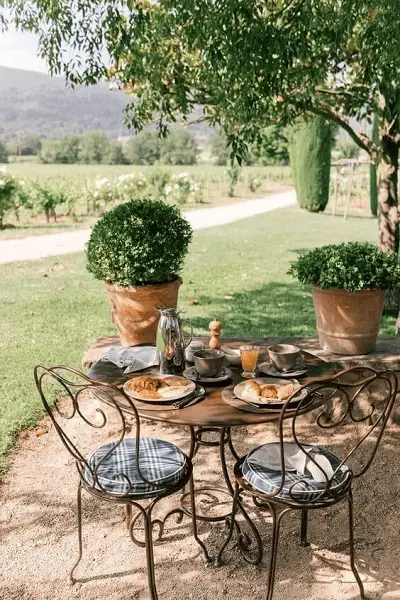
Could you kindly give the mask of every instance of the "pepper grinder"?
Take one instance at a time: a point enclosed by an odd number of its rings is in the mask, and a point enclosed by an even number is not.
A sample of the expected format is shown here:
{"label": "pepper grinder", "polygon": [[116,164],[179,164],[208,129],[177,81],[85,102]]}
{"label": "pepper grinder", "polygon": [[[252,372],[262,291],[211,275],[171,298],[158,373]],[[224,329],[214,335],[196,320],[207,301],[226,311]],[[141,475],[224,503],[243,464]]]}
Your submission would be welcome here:
{"label": "pepper grinder", "polygon": [[222,323],[218,321],[214,320],[210,322],[209,327],[211,338],[210,337],[209,347],[210,349],[214,349],[216,350],[221,348],[221,342],[220,337],[221,333]]}

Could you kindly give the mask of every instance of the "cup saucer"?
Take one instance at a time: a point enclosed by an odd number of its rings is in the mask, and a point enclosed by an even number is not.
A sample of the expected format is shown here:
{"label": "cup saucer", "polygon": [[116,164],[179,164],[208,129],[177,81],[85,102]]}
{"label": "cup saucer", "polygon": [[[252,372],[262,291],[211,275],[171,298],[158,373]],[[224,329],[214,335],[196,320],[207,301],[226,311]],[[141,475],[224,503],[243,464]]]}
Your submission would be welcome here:
{"label": "cup saucer", "polygon": [[258,365],[258,369],[263,373],[274,377],[287,378],[300,377],[306,374],[308,369],[304,364],[300,364],[296,365],[294,369],[290,371],[284,371],[286,372],[279,371],[269,362],[264,362]]}
{"label": "cup saucer", "polygon": [[223,372],[220,376],[208,377],[203,376],[199,374],[194,366],[185,369],[183,376],[190,380],[195,381],[201,383],[217,383],[225,381],[232,377],[232,372],[229,368],[223,367]]}

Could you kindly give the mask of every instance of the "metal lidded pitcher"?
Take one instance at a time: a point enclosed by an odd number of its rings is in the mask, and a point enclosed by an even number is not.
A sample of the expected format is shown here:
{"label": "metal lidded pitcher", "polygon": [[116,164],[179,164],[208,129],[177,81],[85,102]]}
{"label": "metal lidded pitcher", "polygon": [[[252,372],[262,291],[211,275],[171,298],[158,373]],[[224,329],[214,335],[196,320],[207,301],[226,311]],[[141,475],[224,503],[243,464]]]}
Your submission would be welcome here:
{"label": "metal lidded pitcher", "polygon": [[[192,340],[193,328],[190,319],[180,319],[180,312],[174,308],[164,308],[159,310],[161,317],[158,325],[156,345],[160,353],[160,374],[182,374],[185,368],[185,348],[189,345]],[[186,322],[190,324],[191,332],[189,340],[185,341],[182,325]]]}

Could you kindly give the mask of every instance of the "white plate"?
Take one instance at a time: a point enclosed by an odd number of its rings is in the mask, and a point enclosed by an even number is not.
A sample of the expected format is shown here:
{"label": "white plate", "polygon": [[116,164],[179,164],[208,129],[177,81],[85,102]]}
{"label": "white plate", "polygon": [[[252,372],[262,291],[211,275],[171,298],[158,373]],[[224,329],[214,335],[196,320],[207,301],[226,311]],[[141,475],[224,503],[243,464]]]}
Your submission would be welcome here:
{"label": "white plate", "polygon": [[271,363],[267,362],[262,362],[258,367],[259,370],[268,375],[275,377],[286,378],[290,379],[294,377],[299,377],[307,373],[307,367],[296,368],[296,369],[292,371],[282,372],[277,370]]}
{"label": "white plate", "polygon": [[172,375],[158,375],[153,378],[161,380],[170,377],[180,377],[178,378],[186,381],[186,385],[175,388],[176,392],[170,397],[151,398],[147,398],[141,394],[142,393],[129,388],[129,382],[136,378],[131,379],[124,383],[123,389],[127,395],[142,402],[159,403],[170,403],[181,398],[183,398],[188,395],[194,391],[196,386],[194,382],[184,377]]}
{"label": "white plate", "polygon": [[202,376],[197,372],[195,366],[185,369],[183,374],[185,378],[192,380],[193,382],[196,381],[200,383],[216,383],[225,381],[231,378],[233,372],[228,368],[224,367],[224,375],[217,377],[208,377]]}
{"label": "white plate", "polygon": [[[267,398],[255,400],[247,398],[242,392],[247,381],[243,381],[235,386],[234,393],[239,399],[250,404],[253,404],[264,407],[268,407],[276,409],[280,409],[286,404],[286,400],[276,402],[276,399],[271,398],[269,402]],[[279,386],[287,385],[290,382],[286,379],[268,378],[256,378],[251,380],[262,385],[269,384]],[[305,388],[293,401],[293,405],[297,405],[308,393]],[[293,379],[290,381],[293,383],[295,391],[300,385],[297,380]]]}

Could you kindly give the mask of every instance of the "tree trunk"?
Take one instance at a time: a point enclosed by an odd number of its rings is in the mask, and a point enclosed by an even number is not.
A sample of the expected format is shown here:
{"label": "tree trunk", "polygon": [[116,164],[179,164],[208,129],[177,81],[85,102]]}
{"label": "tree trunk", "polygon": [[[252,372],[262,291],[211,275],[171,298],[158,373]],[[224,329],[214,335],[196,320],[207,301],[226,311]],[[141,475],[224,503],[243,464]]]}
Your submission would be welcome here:
{"label": "tree trunk", "polygon": [[386,251],[398,252],[399,248],[399,223],[397,186],[398,180],[398,168],[399,148],[392,140],[383,135],[381,142],[382,155],[377,168],[378,200],[379,246],[381,250]]}

